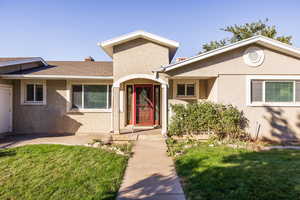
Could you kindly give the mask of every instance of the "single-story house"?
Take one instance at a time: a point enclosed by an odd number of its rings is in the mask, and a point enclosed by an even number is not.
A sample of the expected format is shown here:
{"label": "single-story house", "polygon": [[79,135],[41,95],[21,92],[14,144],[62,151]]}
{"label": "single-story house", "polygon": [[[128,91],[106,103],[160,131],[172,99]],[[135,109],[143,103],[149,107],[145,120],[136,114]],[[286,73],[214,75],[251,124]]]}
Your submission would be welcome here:
{"label": "single-story house", "polygon": [[39,57],[13,58],[0,58],[0,133],[11,132],[15,134],[38,133],[67,133],[78,134],[117,133],[129,127],[161,127],[162,134],[166,134],[168,130],[168,123],[172,114],[170,104],[186,103],[206,101],[228,104],[232,104],[242,111],[249,121],[249,126],[246,130],[254,137],[275,140],[289,140],[300,139],[300,51],[294,47],[263,36],[257,36],[188,58],[183,58],[172,61],[180,43],[143,31],[137,31],[102,42],[97,44],[112,58],[112,62],[99,62],[90,57],[82,61],[46,61]]}

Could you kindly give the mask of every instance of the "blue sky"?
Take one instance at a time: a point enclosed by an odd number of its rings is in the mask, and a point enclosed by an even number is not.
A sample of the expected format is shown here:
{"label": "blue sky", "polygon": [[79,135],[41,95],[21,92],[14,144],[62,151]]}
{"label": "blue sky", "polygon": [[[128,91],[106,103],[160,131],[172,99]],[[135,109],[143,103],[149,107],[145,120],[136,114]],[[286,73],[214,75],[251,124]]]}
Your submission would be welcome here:
{"label": "blue sky", "polygon": [[98,60],[111,60],[96,44],[102,41],[119,35],[137,30],[143,30],[153,33],[178,41],[181,45],[175,57],[186,56],[192,56],[201,50],[202,44],[214,40],[218,40],[230,36],[219,29],[229,25],[255,21],[261,19],[270,18],[270,24],[276,25],[280,35],[293,35],[293,45],[300,48],[300,1],[294,0],[279,1],[271,0],[222,0],[185,0],[153,0],[149,1],[143,0],[106,0],[0,0],[0,25],[1,29],[0,46],[0,57],[31,56],[40,56],[47,60],[81,60],[85,57],[91,56]]}

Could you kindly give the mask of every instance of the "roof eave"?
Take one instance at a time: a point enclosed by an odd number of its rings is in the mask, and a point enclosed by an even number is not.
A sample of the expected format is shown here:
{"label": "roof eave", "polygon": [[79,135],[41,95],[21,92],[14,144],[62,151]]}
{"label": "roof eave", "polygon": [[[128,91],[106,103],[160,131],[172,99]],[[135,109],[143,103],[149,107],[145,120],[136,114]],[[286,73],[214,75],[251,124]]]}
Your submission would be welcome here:
{"label": "roof eave", "polygon": [[254,37],[225,46],[196,56],[190,58],[180,62],[171,64],[167,66],[164,67],[165,71],[169,71],[198,61],[217,55],[222,53],[242,47],[250,44],[257,43],[268,47],[300,58],[300,50],[296,48],[281,42],[262,36],[254,36]]}
{"label": "roof eave", "polygon": [[64,75],[39,75],[21,74],[3,74],[5,75],[0,75],[1,78],[4,79],[52,79],[57,80],[74,79],[81,79],[106,80],[113,80],[113,76],[82,76]]}
{"label": "roof eave", "polygon": [[97,43],[97,45],[101,47],[111,58],[113,54],[113,46],[127,42],[135,39],[142,38],[152,41],[167,47],[170,49],[170,57],[173,57],[179,46],[179,43],[175,41],[164,38],[160,36],[155,35],[144,31],[136,31],[125,35],[101,42]]}
{"label": "roof eave", "polygon": [[16,65],[25,64],[37,62],[41,62],[44,66],[48,66],[48,64],[45,60],[40,57],[35,57],[37,58],[33,58],[20,60],[9,61],[9,63],[5,64],[0,64],[0,67],[6,67]]}

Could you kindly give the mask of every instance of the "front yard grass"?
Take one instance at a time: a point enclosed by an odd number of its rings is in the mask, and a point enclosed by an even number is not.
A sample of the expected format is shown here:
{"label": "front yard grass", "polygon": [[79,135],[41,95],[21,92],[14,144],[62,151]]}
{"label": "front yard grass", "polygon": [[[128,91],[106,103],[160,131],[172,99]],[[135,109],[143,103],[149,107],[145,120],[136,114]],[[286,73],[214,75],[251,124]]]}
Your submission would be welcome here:
{"label": "front yard grass", "polygon": [[186,195],[191,200],[233,200],[237,199],[242,200],[281,200],[285,199],[293,200],[300,199],[300,150],[275,150],[259,152],[243,149],[235,149],[224,146],[216,146],[212,147],[205,143],[187,148],[176,144],[169,148],[182,148],[182,154],[175,157],[175,162],[178,175],[181,177]]}
{"label": "front yard grass", "polygon": [[0,150],[0,199],[19,200],[37,199],[41,200],[45,199],[49,200],[55,199],[59,200],[66,199],[70,200],[89,199],[100,199],[102,200],[115,199],[118,190],[121,183],[126,166],[128,157],[119,155],[99,149],[87,147],[55,145],[44,145],[31,145],[8,149]]}

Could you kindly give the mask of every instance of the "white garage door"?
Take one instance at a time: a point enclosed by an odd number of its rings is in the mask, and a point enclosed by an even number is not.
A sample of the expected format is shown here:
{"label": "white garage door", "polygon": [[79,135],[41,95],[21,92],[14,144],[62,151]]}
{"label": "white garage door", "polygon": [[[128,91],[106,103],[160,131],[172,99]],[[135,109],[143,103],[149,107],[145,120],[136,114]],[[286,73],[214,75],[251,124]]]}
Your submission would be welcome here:
{"label": "white garage door", "polygon": [[12,88],[8,85],[9,86],[4,85],[0,85],[0,134],[2,133],[11,132],[12,130]]}

